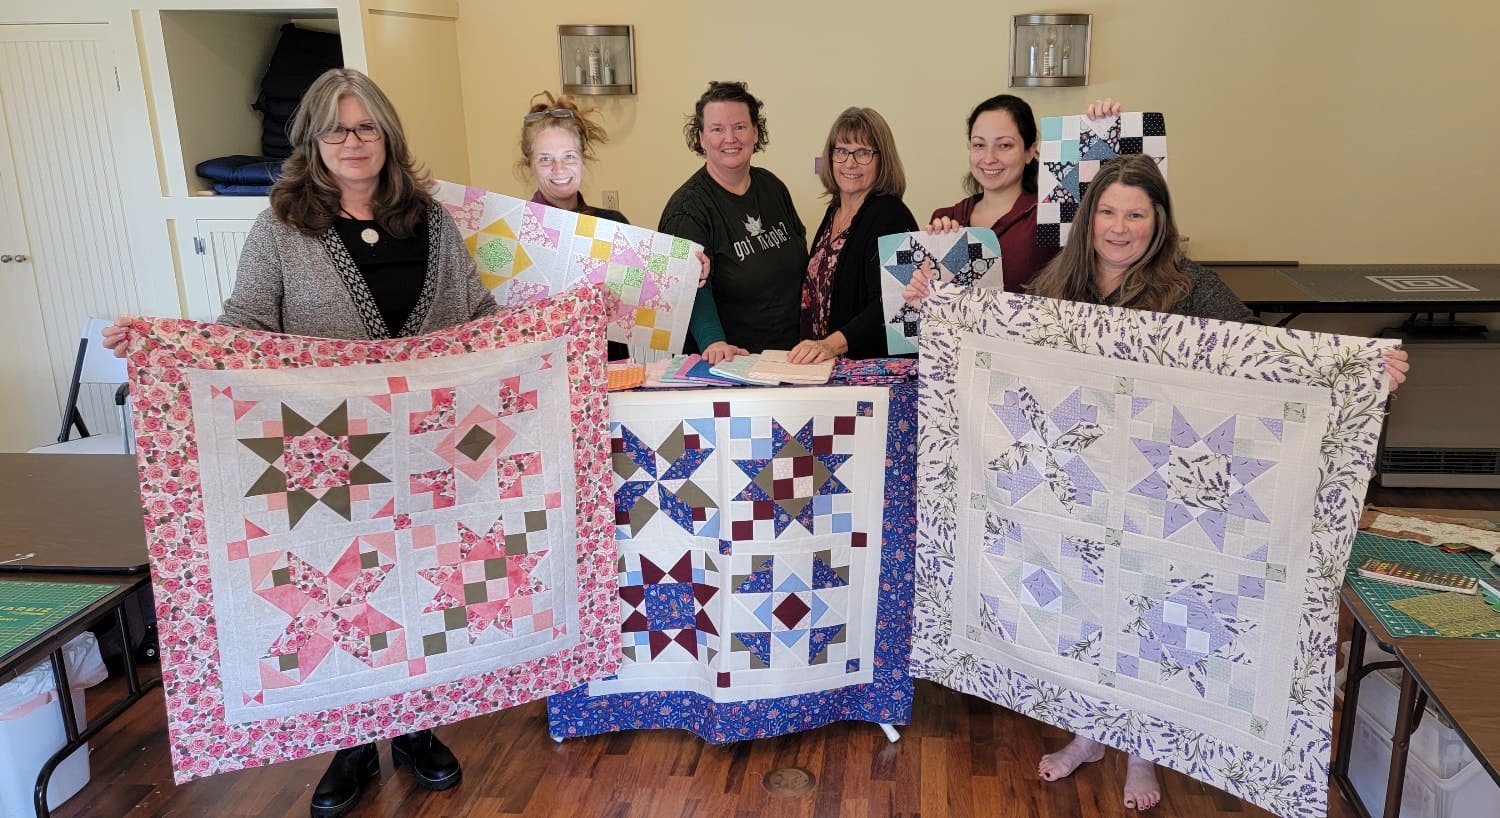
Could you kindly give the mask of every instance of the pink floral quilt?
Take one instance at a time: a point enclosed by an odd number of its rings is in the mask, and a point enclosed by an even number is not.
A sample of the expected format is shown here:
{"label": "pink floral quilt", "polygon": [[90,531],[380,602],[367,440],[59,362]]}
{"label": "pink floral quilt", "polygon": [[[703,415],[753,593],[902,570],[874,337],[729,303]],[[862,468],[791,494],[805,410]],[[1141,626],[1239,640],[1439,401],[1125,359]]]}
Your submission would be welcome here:
{"label": "pink floral quilt", "polygon": [[616,671],[621,653],[615,543],[611,506],[605,364],[606,291],[579,289],[431,335],[374,342],[294,337],[176,319],[140,319],[134,324],[129,350],[145,522],[156,598],[172,759],[177,782],[306,756],[462,720],[564,691]]}

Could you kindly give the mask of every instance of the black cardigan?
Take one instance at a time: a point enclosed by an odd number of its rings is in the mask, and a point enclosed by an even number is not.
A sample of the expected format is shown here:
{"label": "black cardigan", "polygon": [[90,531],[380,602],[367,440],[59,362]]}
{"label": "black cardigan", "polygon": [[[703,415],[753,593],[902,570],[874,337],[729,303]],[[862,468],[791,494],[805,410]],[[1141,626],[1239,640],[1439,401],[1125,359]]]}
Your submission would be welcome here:
{"label": "black cardigan", "polygon": [[[878,238],[883,235],[910,232],[919,229],[915,218],[899,197],[883,194],[869,195],[851,222],[848,237],[837,259],[831,282],[829,327],[844,334],[848,344],[847,357],[855,359],[886,356],[887,352],[881,296],[881,269],[878,253]],[[813,240],[814,248],[829,229],[837,206],[837,198],[829,206]]]}

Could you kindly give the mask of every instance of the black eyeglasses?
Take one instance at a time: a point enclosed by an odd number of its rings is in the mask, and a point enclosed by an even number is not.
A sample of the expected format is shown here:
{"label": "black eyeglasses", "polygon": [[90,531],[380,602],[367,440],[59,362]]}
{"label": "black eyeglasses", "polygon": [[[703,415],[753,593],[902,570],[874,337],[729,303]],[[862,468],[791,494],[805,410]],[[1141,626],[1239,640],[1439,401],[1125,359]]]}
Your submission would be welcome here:
{"label": "black eyeglasses", "polygon": [[831,152],[832,160],[837,163],[842,162],[852,158],[855,163],[861,165],[869,165],[878,151],[866,148],[857,149],[852,151],[841,147],[834,147]]}
{"label": "black eyeglasses", "polygon": [[548,110],[532,112],[526,115],[523,119],[524,123],[530,124],[541,120],[547,117],[561,118],[573,118],[575,114],[573,110],[565,108],[554,108]]}
{"label": "black eyeglasses", "polygon": [[379,140],[383,137],[378,126],[373,123],[363,123],[352,128],[336,126],[319,137],[322,142],[333,145],[340,145],[346,142],[349,134],[353,134],[358,141],[367,143]]}

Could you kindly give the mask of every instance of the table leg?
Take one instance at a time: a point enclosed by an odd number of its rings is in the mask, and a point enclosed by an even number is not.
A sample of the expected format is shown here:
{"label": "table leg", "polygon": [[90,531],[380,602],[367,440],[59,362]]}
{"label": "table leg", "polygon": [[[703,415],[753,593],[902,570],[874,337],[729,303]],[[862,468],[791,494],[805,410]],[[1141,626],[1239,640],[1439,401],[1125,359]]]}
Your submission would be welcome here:
{"label": "table leg", "polygon": [[[63,647],[59,646],[50,656],[50,660],[60,712],[63,722],[66,739],[64,744],[65,748],[74,746],[79,737],[79,733],[65,661]],[[37,816],[48,817],[47,792],[51,776],[55,769],[66,757],[58,754],[49,758],[40,769],[34,791],[34,804]]]}
{"label": "table leg", "polygon": [[1358,620],[1354,618],[1351,634],[1350,649],[1346,659],[1344,688],[1336,753],[1330,774],[1336,781],[1347,777],[1351,749],[1356,719],[1359,688],[1364,674],[1362,672],[1366,642],[1366,630]]}
{"label": "table leg", "polygon": [[57,766],[130,707],[161,684],[161,677],[155,677],[142,684],[129,646],[127,629],[123,609],[117,605],[114,609],[115,623],[121,637],[129,692],[126,697],[90,720],[86,728],[78,729],[62,647],[54,651],[50,658],[67,740],[62,748],[44,762],[39,772],[34,792],[34,805],[37,818],[47,818],[51,815],[47,805],[47,791],[50,779]]}
{"label": "table leg", "polygon": [[1414,717],[1414,708],[1418,686],[1415,676],[1403,668],[1401,690],[1397,712],[1397,719],[1392,739],[1392,750],[1391,763],[1387,786],[1384,812],[1385,818],[1399,818],[1402,797],[1409,750],[1409,743]]}

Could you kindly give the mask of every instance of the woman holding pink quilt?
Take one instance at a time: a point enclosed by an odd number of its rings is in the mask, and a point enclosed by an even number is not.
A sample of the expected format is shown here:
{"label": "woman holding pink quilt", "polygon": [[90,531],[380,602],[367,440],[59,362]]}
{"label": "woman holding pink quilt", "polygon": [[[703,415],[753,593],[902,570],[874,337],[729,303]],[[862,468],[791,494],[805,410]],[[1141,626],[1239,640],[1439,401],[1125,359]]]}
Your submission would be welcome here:
{"label": "woman holding pink quilt", "polygon": [[[293,152],[270,195],[270,208],[260,215],[243,245],[235,286],[218,321],[232,326],[298,335],[361,340],[416,335],[457,325],[496,312],[497,304],[484,285],[451,217],[428,193],[430,181],[411,155],[398,117],[388,98],[366,75],[351,69],[333,69],[323,74],[306,92],[291,126]],[[354,809],[365,783],[379,776],[379,760],[375,743],[363,743],[337,751],[310,798],[312,818],[336,818]],[[393,738],[391,746],[394,766],[410,765],[418,787],[439,791],[459,784],[462,769],[450,750],[428,729]],[[124,317],[105,330],[105,344],[123,356],[130,323]]]}

